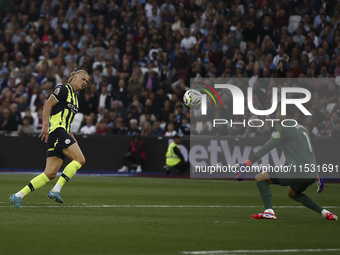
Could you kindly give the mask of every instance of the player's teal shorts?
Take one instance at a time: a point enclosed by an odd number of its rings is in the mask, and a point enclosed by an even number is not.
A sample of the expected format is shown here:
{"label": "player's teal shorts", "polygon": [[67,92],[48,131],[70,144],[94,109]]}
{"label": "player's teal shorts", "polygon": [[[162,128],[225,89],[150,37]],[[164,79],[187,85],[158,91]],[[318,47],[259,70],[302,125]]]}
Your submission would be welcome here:
{"label": "player's teal shorts", "polygon": [[64,155],[62,151],[65,148],[67,148],[76,142],[71,135],[67,133],[65,129],[61,128],[57,128],[57,129],[50,133],[49,136],[47,144],[48,148],[47,153],[47,157],[51,157],[55,156],[59,157],[64,160]]}

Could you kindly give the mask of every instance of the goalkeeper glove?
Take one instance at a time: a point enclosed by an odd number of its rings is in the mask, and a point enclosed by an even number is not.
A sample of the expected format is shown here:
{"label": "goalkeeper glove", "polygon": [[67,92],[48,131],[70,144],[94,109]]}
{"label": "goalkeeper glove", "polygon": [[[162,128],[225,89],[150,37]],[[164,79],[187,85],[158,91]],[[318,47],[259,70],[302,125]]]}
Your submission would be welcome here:
{"label": "goalkeeper glove", "polygon": [[317,176],[317,181],[316,179],[317,187],[317,193],[320,193],[318,194],[322,193],[323,189],[324,189],[324,185],[323,181],[319,176],[318,174]]}
{"label": "goalkeeper glove", "polygon": [[241,181],[243,180],[246,173],[246,168],[247,166],[251,166],[252,164],[253,163],[249,160],[246,160],[244,163],[240,164],[239,163],[235,164],[235,166],[237,169],[236,173],[235,174],[235,179],[239,180],[237,181]]}

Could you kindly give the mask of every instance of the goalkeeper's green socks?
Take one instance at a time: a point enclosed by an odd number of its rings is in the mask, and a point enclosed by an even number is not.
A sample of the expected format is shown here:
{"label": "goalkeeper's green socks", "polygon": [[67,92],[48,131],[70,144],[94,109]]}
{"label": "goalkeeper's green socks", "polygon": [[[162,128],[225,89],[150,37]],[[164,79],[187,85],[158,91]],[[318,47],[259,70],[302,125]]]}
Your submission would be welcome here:
{"label": "goalkeeper's green socks", "polygon": [[308,208],[309,208],[316,212],[321,214],[321,213],[323,209],[321,206],[308,196],[306,194],[302,193],[295,198],[296,201],[300,202],[300,203]]}
{"label": "goalkeeper's green socks", "polygon": [[69,181],[75,174],[77,170],[81,168],[82,165],[78,162],[74,160],[73,160],[66,166],[62,174],[59,178],[58,181],[52,190],[54,192],[60,192],[61,189],[67,181]]}
{"label": "goalkeeper's green socks", "polygon": [[50,180],[46,175],[45,173],[42,173],[31,180],[28,185],[27,185],[21,190],[15,194],[16,196],[21,198],[22,199],[23,197],[31,192],[36,190],[40,188],[50,181]]}
{"label": "goalkeeper's green socks", "polygon": [[260,195],[262,199],[265,209],[265,210],[274,208],[272,206],[272,198],[271,191],[269,185],[266,181],[262,180],[258,182],[257,181],[257,186],[260,192]]}

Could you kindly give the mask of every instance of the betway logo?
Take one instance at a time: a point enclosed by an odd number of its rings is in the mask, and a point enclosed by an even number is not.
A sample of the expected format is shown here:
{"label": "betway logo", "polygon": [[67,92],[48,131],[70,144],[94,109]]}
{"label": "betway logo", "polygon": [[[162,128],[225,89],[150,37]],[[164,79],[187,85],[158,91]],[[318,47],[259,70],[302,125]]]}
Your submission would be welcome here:
{"label": "betway logo", "polygon": [[[286,115],[286,105],[291,104],[295,105],[304,115],[313,115],[302,105],[311,99],[311,93],[307,89],[295,87],[282,87],[281,90],[281,115]],[[234,85],[230,84],[215,84],[213,88],[222,89],[227,89],[231,92],[233,99],[233,115],[244,115],[245,113],[244,104],[245,106],[245,97],[241,89]],[[270,109],[264,110],[259,110],[254,108],[253,103],[253,89],[249,87],[247,91],[248,92],[247,105],[251,113],[262,116],[271,114],[275,112],[277,108],[278,104],[278,88],[273,86],[272,91],[272,105]],[[207,112],[207,95],[202,93],[201,110],[201,114],[206,116]],[[297,93],[304,94],[304,98],[287,98],[287,94],[291,93]]]}

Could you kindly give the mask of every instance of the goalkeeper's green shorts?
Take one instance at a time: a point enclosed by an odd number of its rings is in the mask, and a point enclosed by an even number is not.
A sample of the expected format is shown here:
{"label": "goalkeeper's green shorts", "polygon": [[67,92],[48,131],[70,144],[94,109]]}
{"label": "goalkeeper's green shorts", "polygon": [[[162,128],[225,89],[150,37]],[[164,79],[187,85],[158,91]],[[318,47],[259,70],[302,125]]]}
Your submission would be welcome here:
{"label": "goalkeeper's green shorts", "polygon": [[273,184],[277,184],[283,186],[290,186],[290,187],[294,192],[298,194],[303,192],[304,191],[311,185],[316,182],[316,178],[282,178],[270,177],[270,178],[273,183]]}

